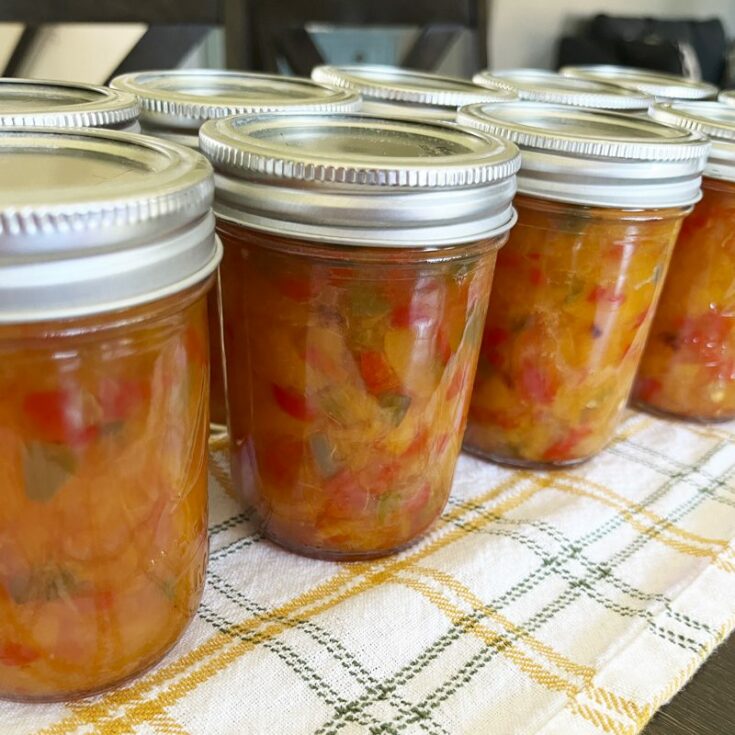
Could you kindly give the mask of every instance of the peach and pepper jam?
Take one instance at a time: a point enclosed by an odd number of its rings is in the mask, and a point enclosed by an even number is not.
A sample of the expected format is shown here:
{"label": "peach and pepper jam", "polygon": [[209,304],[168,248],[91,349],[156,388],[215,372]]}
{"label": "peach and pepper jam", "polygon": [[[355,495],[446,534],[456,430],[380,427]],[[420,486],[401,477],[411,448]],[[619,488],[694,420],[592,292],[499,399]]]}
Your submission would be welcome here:
{"label": "peach and pepper jam", "polygon": [[634,394],[636,400],[657,410],[696,420],[717,420],[735,417],[735,243],[732,238],[735,227],[735,184],[706,178],[703,184],[704,197],[684,223],[672,257],[671,266],[640,366]]}
{"label": "peach and pepper jam", "polygon": [[506,237],[434,251],[319,245],[257,233],[238,225],[221,222],[218,229],[226,251],[222,277],[225,341],[234,478],[247,500],[255,505],[266,535],[291,549],[322,557],[357,558],[381,555],[406,546],[431,525],[446,504],[462,439],[497,250]]}
{"label": "peach and pepper jam", "polygon": [[208,418],[208,349],[205,287],[199,286],[164,300],[106,315],[34,324],[0,326],[0,476],[3,488],[0,509],[0,696],[25,700],[63,699],[101,690],[127,679],[156,662],[176,641],[194,614],[202,592],[207,554],[207,504],[206,441]]}
{"label": "peach and pepper jam", "polygon": [[609,442],[628,397],[684,209],[656,210],[633,212],[556,203],[520,195],[514,200],[520,219],[499,255],[464,444],[471,450],[497,460],[522,465],[575,463],[597,452]]}

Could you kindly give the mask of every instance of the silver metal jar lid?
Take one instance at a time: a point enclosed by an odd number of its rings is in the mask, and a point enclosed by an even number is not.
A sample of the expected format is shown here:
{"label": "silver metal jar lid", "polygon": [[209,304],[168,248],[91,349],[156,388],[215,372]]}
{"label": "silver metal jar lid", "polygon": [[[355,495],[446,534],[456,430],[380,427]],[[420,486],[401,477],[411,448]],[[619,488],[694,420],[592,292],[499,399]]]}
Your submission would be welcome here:
{"label": "silver metal jar lid", "polygon": [[306,79],[248,72],[209,70],[175,70],[171,71],[153,71],[125,74],[112,80],[111,87],[136,95],[142,106],[141,120],[144,126],[159,135],[193,147],[198,143],[198,129],[205,121],[235,115],[285,111],[294,112],[352,112],[361,109],[361,98],[353,92],[332,89]]}
{"label": "silver metal jar lid", "polygon": [[712,143],[712,148],[704,172],[704,176],[729,181],[735,181],[735,107],[729,107],[718,102],[677,102],[675,103],[659,103],[653,106],[650,111],[651,117],[662,123],[675,126],[707,135]]}
{"label": "silver metal jar lid", "polygon": [[641,92],[598,82],[562,76],[554,72],[538,69],[514,69],[494,72],[484,70],[473,77],[473,83],[483,87],[514,92],[522,100],[526,100],[607,110],[645,111],[653,102],[653,98]]}
{"label": "silver metal jar lid", "polygon": [[69,128],[73,127],[122,128],[136,124],[140,110],[139,104],[134,95],[93,85],[55,81],[9,78],[1,78],[0,83],[0,127],[42,127]]}
{"label": "silver metal jar lid", "polygon": [[720,102],[730,106],[735,106],[735,90],[729,89],[731,90],[725,90],[719,93],[718,100]]}
{"label": "silver metal jar lid", "polygon": [[481,240],[507,231],[516,220],[512,204],[520,155],[515,145],[449,123],[412,121],[368,115],[348,114],[328,116],[276,116],[242,117],[205,123],[200,132],[200,148],[215,166],[215,211],[220,217],[254,228],[300,239],[323,242],[382,247],[438,247]]}
{"label": "silver metal jar lid", "polygon": [[0,130],[0,323],[15,323],[75,317],[112,311],[163,298],[200,282],[216,269],[222,250],[214,235],[214,220],[211,210],[213,184],[211,167],[203,156],[193,151],[144,136],[114,131],[83,130],[67,131],[16,129]]}
{"label": "silver metal jar lid", "polygon": [[518,178],[518,191],[542,198],[593,206],[642,209],[691,205],[701,197],[701,175],[711,145],[703,135],[666,126],[649,119],[558,105],[522,101],[492,105],[474,105],[459,110],[458,120],[461,124],[512,140],[522,149],[523,163]]}
{"label": "silver metal jar lid", "polygon": [[654,97],[659,101],[674,100],[701,100],[715,97],[718,91],[715,86],[705,82],[688,79],[681,76],[648,70],[610,65],[590,65],[588,66],[568,66],[561,69],[560,73],[564,76],[601,82],[641,91]]}
{"label": "silver metal jar lid", "polygon": [[312,72],[312,79],[323,84],[361,94],[367,102],[380,101],[456,109],[461,106],[481,102],[517,100],[517,94],[506,90],[493,90],[481,89],[468,81],[460,78],[410,70],[396,67],[376,65],[352,66],[325,66],[316,66]]}

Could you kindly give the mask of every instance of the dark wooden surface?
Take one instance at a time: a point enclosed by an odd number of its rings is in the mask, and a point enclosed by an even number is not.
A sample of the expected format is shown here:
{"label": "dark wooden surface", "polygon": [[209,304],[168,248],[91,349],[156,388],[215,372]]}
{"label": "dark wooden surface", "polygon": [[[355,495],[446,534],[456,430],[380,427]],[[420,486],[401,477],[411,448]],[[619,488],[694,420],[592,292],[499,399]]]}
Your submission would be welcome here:
{"label": "dark wooden surface", "polygon": [[0,22],[22,22],[31,25],[39,25],[47,23],[84,22],[134,22],[154,24],[183,23],[216,25],[223,21],[223,0],[0,0]]}
{"label": "dark wooden surface", "polygon": [[700,669],[686,687],[667,705],[658,712],[645,730],[643,735],[735,735],[735,634],[717,650]]}

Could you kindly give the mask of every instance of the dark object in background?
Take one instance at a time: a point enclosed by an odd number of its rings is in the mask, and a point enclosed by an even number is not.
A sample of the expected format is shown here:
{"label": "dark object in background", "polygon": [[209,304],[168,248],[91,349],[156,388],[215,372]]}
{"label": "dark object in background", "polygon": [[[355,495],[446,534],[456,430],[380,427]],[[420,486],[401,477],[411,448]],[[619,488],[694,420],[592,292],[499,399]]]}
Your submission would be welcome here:
{"label": "dark object in background", "polygon": [[324,25],[361,27],[370,26],[385,27],[400,26],[419,27],[420,31],[410,49],[397,61],[397,65],[412,69],[431,71],[437,68],[448,51],[464,32],[469,32],[473,40],[474,57],[472,68],[487,68],[487,0],[413,0],[406,2],[390,0],[279,0],[250,0],[244,5],[240,59],[227,59],[234,67],[277,73],[285,67],[298,76],[308,76],[314,67],[326,62],[309,32],[308,25]]}
{"label": "dark object in background", "polygon": [[700,71],[703,80],[719,85],[725,81],[728,44],[723,25],[719,19],[699,20],[663,20],[647,17],[628,17],[599,14],[587,22],[579,35],[561,38],[558,50],[558,66],[603,63],[637,67],[678,74],[691,74]]}

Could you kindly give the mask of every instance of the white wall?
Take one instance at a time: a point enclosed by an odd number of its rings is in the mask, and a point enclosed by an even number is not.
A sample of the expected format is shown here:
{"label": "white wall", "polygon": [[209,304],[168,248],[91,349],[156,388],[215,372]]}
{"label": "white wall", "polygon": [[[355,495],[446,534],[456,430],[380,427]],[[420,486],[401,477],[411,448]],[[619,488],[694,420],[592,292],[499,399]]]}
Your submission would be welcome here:
{"label": "white wall", "polygon": [[8,23],[4,24],[0,24],[0,69],[4,68],[9,60],[16,45],[22,34],[24,28],[23,24],[15,23]]}
{"label": "white wall", "polygon": [[554,63],[558,37],[574,28],[575,21],[601,13],[628,15],[647,15],[669,17],[721,17],[729,37],[735,37],[735,0],[487,0],[490,4],[490,37],[491,65],[498,69],[521,67],[551,68]]}
{"label": "white wall", "polygon": [[147,29],[145,24],[96,25],[92,24],[65,24],[45,26],[40,30],[17,72],[17,76],[95,83],[103,83]]}

